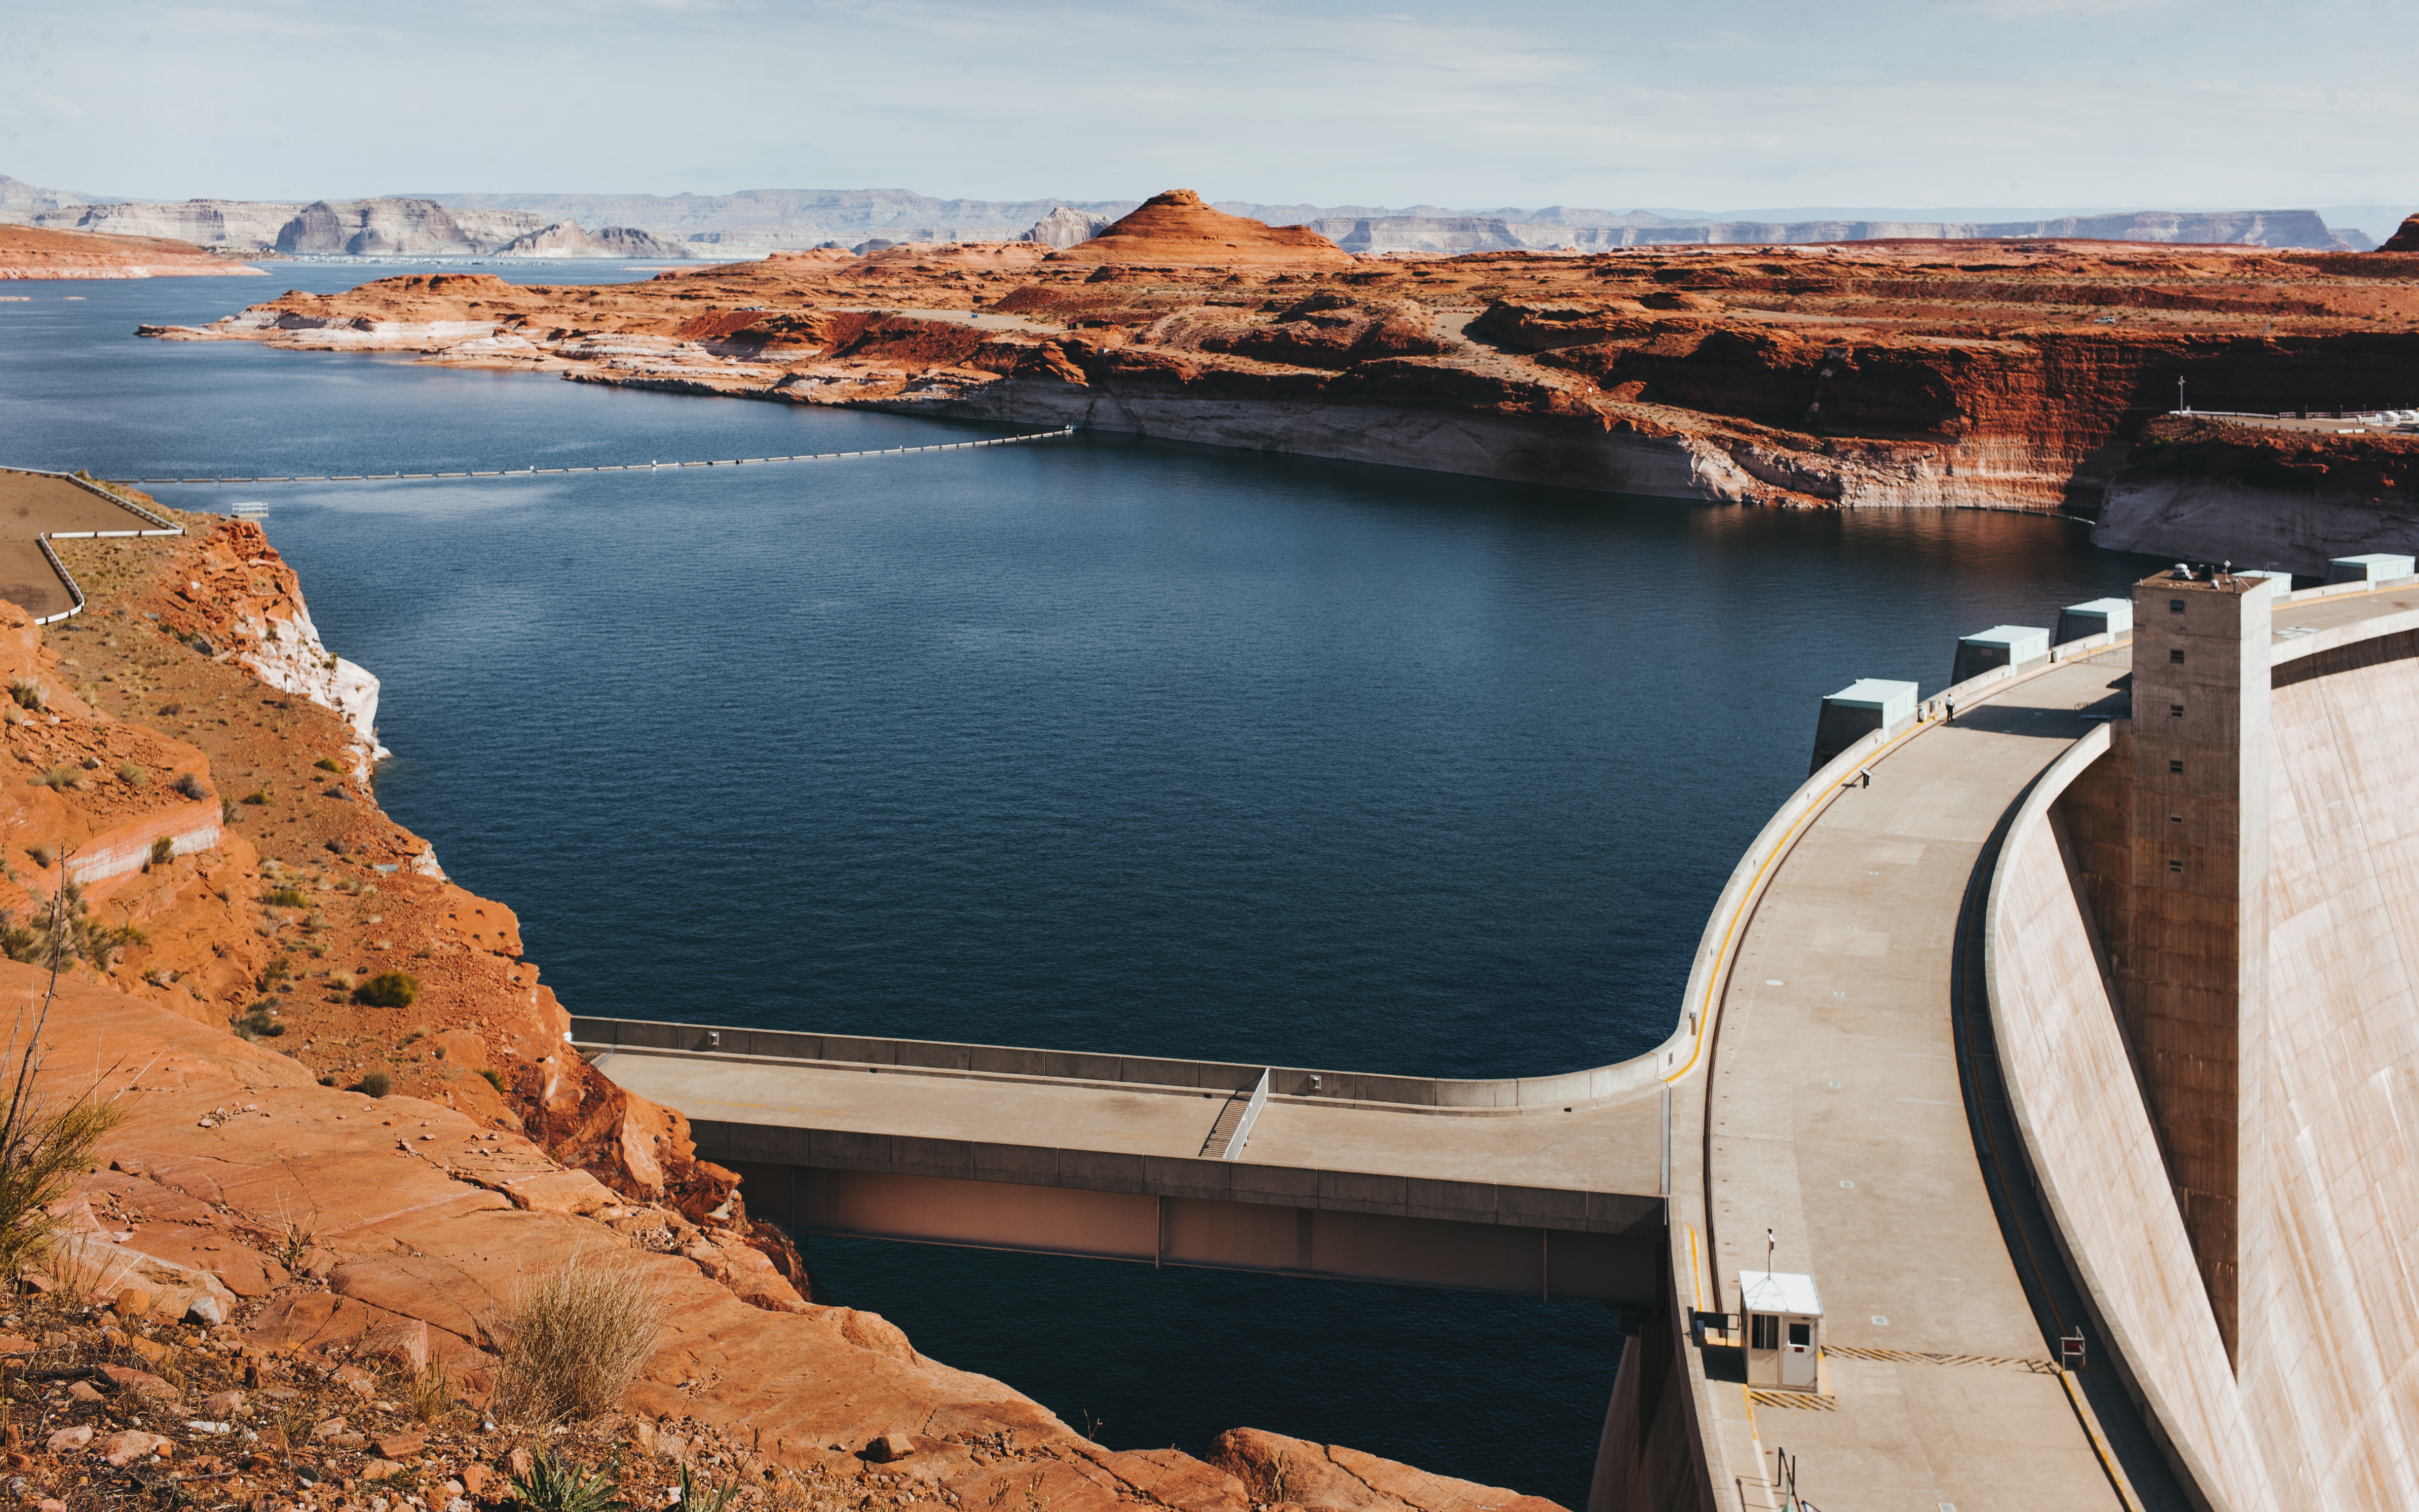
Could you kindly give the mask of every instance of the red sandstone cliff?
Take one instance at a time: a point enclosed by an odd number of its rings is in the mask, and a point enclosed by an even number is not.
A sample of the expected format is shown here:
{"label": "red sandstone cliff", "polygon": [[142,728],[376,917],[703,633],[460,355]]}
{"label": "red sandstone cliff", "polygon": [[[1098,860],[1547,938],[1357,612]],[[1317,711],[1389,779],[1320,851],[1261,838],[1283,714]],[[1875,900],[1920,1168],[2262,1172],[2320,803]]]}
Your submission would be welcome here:
{"label": "red sandstone cliff", "polygon": [[336,296],[288,295],[207,328],[146,328],[177,339],[248,339],[303,348],[422,351],[433,362],[511,367],[611,384],[1112,429],[1635,493],[1807,505],[1959,504],[2037,509],[2093,508],[2134,435],[2174,400],[2179,377],[2202,409],[2278,409],[2419,402],[2419,256],[2078,243],[1860,243],[1843,247],[1355,259],[1305,231],[1227,218],[1174,191],[1083,245],[1056,253],[1035,243],[899,246],[860,259],[831,251],[666,274],[643,285],[516,288],[475,274],[388,280]]}

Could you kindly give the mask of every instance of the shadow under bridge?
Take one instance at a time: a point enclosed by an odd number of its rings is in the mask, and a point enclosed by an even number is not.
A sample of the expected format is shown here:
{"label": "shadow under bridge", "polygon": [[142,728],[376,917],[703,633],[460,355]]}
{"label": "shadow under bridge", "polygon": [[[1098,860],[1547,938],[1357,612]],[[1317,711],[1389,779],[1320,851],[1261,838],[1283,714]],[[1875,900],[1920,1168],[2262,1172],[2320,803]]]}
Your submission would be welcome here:
{"label": "shadow under bridge", "polygon": [[573,1020],[575,1045],[618,1086],[686,1115],[701,1156],[741,1173],[750,1211],[800,1231],[1178,1265],[1600,1300],[1651,1311],[1662,1297],[1669,1131],[1663,1087],[1647,1062],[1520,1081],[1454,1081],[1030,1049],[579,1017]]}

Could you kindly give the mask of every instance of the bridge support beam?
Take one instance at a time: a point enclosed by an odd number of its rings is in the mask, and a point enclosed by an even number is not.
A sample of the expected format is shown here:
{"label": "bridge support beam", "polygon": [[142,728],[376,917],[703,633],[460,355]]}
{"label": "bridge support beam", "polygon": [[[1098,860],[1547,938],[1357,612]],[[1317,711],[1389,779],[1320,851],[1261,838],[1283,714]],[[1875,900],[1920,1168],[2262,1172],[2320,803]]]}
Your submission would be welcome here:
{"label": "bridge support beam", "polygon": [[1661,1247],[1655,1238],[1243,1202],[865,1171],[772,1166],[725,1161],[742,1175],[753,1211],[805,1234],[821,1233],[1174,1265],[1517,1293],[1544,1298],[1586,1298],[1648,1308],[1659,1302]]}

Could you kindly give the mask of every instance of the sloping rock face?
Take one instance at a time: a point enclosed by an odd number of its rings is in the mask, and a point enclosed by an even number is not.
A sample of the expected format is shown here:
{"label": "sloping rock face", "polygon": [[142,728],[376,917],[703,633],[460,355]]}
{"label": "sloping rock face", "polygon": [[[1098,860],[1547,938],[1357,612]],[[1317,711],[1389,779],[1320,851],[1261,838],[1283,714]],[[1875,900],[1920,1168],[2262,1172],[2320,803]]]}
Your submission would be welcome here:
{"label": "sloping rock face", "polygon": [[2377,250],[2383,252],[2396,253],[2419,253],[2419,213],[2406,218],[2394,235]]}
{"label": "sloping rock face", "polygon": [[256,275],[262,271],[189,242],[149,237],[104,235],[0,224],[0,279],[118,279],[178,276]]}
{"label": "sloping rock face", "polygon": [[1089,239],[1114,223],[1109,216],[1059,206],[1041,217],[1024,235],[1020,239],[1063,249]]}
{"label": "sloping rock face", "polygon": [[33,185],[6,175],[0,175],[0,221],[29,222],[34,215],[66,209],[71,210],[94,202],[91,196]]}
{"label": "sloping rock face", "polygon": [[1322,1445],[1251,1428],[1238,1428],[1220,1435],[1210,1461],[1244,1486],[1256,1504],[1352,1512],[1552,1512],[1557,1504],[1498,1488],[1431,1474],[1340,1445]]}
{"label": "sloping rock face", "polygon": [[[0,834],[15,848],[38,847],[84,883],[82,906],[137,932],[73,971],[173,1013],[219,1027],[242,1026],[341,1086],[378,1072],[403,1092],[538,1134],[549,1149],[625,1196],[749,1227],[732,1173],[696,1159],[685,1119],[616,1088],[562,1045],[569,1018],[525,958],[511,911],[448,883],[428,844],[378,811],[371,786],[377,680],[321,644],[293,573],[251,522],[186,515],[192,536],[168,542],[61,541],[57,548],[91,599],[86,612],[20,644],[0,634],[0,679],[39,689],[41,710],[0,722],[0,740],[44,785],[0,786]],[[196,806],[211,825],[207,841],[95,877],[85,859],[127,849],[114,838]],[[0,910],[22,919],[42,913],[57,884],[38,870],[0,877]],[[367,1011],[351,997],[354,983],[388,970],[413,977],[419,995],[406,1010]],[[255,713],[222,723],[186,711],[230,706]]]}
{"label": "sloping rock face", "polygon": [[693,255],[687,247],[630,227],[609,226],[593,233],[583,230],[575,219],[547,225],[537,231],[516,239],[501,249],[500,255],[544,257],[640,257],[654,259],[685,259]]}
{"label": "sloping rock face", "polygon": [[1188,189],[1159,193],[1086,242],[1064,250],[1059,255],[1088,261],[1148,264],[1213,264],[1222,266],[1281,263],[1307,267],[1341,267],[1348,256],[1325,238],[1303,226],[1271,227],[1261,222],[1219,211]]}

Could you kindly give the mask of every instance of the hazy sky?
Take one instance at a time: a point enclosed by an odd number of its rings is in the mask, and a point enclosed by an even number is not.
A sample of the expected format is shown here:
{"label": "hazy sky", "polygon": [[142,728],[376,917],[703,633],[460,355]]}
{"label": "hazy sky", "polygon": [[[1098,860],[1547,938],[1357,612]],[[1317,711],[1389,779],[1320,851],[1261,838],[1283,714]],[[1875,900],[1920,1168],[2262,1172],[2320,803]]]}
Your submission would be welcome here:
{"label": "hazy sky", "polygon": [[575,0],[571,3],[11,0],[0,14],[0,172],[50,187],[148,197],[332,197],[408,191],[724,191],[750,187],[896,187],[980,198],[1138,196],[1179,184],[1218,197],[1276,202],[1632,207],[1949,206],[2264,207],[2419,202],[2419,5],[2411,0],[1696,0],[1365,5],[1236,0]]}

